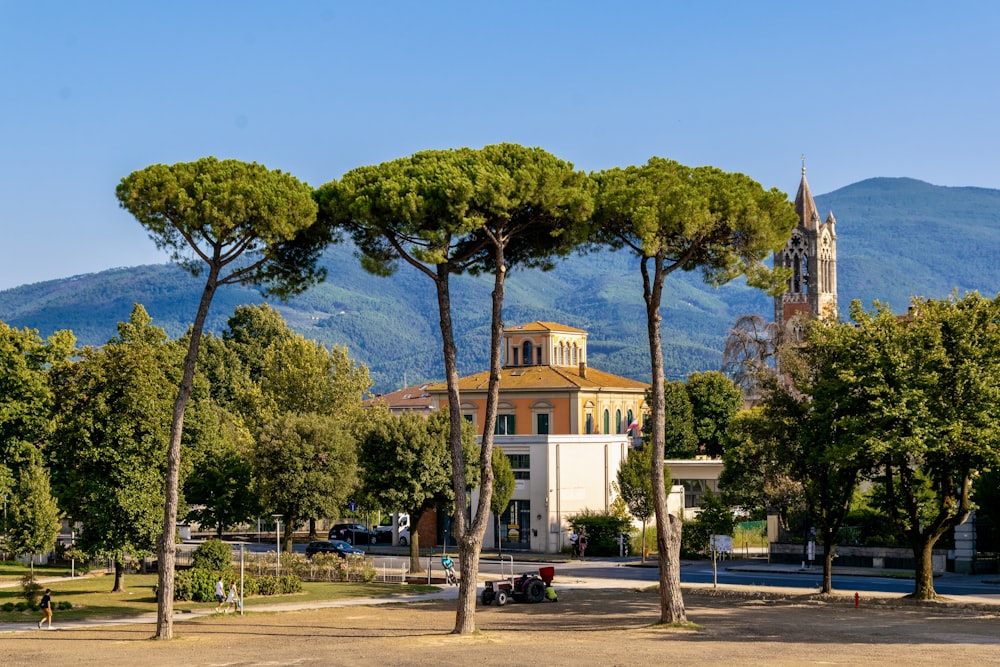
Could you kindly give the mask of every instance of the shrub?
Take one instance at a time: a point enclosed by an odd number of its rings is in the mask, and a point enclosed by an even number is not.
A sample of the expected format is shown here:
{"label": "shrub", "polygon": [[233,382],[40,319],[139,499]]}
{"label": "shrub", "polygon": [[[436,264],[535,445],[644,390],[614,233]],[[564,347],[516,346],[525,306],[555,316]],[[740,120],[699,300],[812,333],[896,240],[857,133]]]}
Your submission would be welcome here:
{"label": "shrub", "polygon": [[12,602],[7,602],[3,604],[2,609],[5,612],[10,612],[14,611],[16,605]]}
{"label": "shrub", "polygon": [[68,601],[60,601],[55,604],[56,609],[61,610],[67,610],[72,609],[72,603]]}
{"label": "shrub", "polygon": [[232,551],[230,546],[218,539],[213,538],[205,541],[193,552],[192,556],[194,568],[199,568],[212,571],[222,571],[231,567],[232,563]]}
{"label": "shrub", "polygon": [[218,577],[218,573],[205,569],[196,567],[186,570],[178,571],[175,576],[174,600],[205,602],[214,600],[215,582]]}
{"label": "shrub", "polygon": [[30,572],[21,576],[21,586],[22,592],[21,597],[27,602],[29,606],[33,607],[38,604],[41,597],[42,585],[36,581]]}
{"label": "shrub", "polygon": [[587,547],[586,554],[597,556],[617,556],[619,552],[618,538],[621,533],[631,534],[632,528],[628,519],[610,512],[600,512],[589,510],[585,510],[578,514],[569,516],[568,520],[572,528],[579,534],[587,534]]}
{"label": "shrub", "polygon": [[685,522],[682,529],[681,546],[681,557],[694,558],[710,553],[710,535],[732,535],[735,531],[735,519],[731,509],[727,506],[719,495],[707,493],[702,497],[701,511],[693,521]]}
{"label": "shrub", "polygon": [[279,588],[280,594],[290,594],[300,592],[302,589],[302,581],[297,575],[281,575],[279,582]]}
{"label": "shrub", "polygon": [[264,576],[255,577],[254,594],[266,596],[276,595],[280,591],[278,578],[273,575],[262,575]]}

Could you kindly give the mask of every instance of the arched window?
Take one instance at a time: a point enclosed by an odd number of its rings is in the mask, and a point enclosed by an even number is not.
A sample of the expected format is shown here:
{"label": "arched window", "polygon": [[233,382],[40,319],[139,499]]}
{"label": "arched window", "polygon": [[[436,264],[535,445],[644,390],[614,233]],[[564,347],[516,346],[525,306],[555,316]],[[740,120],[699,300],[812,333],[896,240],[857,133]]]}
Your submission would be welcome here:
{"label": "arched window", "polygon": [[523,345],[523,357],[525,365],[533,365],[533,347],[531,341],[525,341]]}
{"label": "arched window", "polygon": [[576,366],[579,362],[578,361],[578,348],[575,342],[572,348],[572,365]]}
{"label": "arched window", "polygon": [[622,414],[620,409],[616,411],[616,428],[615,433],[618,434],[623,433],[622,418]]}
{"label": "arched window", "polygon": [[[632,410],[630,409],[627,413],[627,422],[626,429],[628,429],[633,423],[633,415],[634,417]],[[632,435],[636,435],[634,432]]]}
{"label": "arched window", "polygon": [[609,410],[605,409],[603,416],[603,420],[604,434],[610,434],[610,415]]}

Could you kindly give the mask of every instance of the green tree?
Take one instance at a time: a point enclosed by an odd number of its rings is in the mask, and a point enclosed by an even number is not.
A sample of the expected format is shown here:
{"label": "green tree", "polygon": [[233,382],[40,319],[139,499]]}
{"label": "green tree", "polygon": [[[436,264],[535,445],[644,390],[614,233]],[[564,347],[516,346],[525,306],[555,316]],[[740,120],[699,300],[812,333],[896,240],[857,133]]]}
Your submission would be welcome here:
{"label": "green tree", "polygon": [[762,405],[738,413],[730,423],[727,435],[727,445],[723,452],[723,469],[719,479],[723,500],[727,505],[742,508],[751,519],[762,520],[771,510],[777,515],[781,524],[787,528],[789,512],[804,508],[801,485],[791,478],[787,461],[778,458],[778,448],[774,445],[772,424]]}
{"label": "green tree", "polygon": [[[415,572],[422,571],[419,549],[419,525],[421,517],[434,507],[454,510],[454,496],[452,484],[452,465],[448,443],[450,424],[447,408],[425,417],[411,413],[393,415],[383,408],[374,407],[367,413],[359,445],[359,464],[362,493],[384,507],[405,511],[410,517],[410,569]],[[474,427],[466,421],[463,436],[464,456],[471,472],[479,469],[474,464],[479,454]],[[478,476],[474,474],[471,478],[473,485]]]}
{"label": "green tree", "polygon": [[[642,548],[641,559],[645,564],[646,554],[646,531],[647,523],[654,515],[654,500],[650,470],[652,451],[651,446],[644,446],[638,449],[630,449],[626,458],[622,460],[616,478],[619,492],[624,500],[631,515],[642,522],[641,544]],[[664,477],[664,483],[669,486],[671,481],[668,473]]]}
{"label": "green tree", "polygon": [[181,443],[185,409],[192,392],[199,347],[208,311],[218,287],[229,284],[260,285],[265,292],[281,297],[300,292],[326,275],[315,266],[322,251],[333,240],[328,229],[315,224],[316,208],[311,189],[291,176],[259,165],[208,157],[194,162],[150,166],[124,177],[115,191],[120,204],[146,228],[157,247],[169,251],[173,260],[196,276],[207,267],[205,284],[189,337],[189,344],[173,411],[168,454],[163,528],[159,544],[157,637],[172,639],[175,565],[174,535],[178,512],[181,463]]}
{"label": "green tree", "polygon": [[348,229],[362,253],[365,268],[379,275],[389,275],[402,259],[433,281],[437,297],[451,420],[449,442],[454,473],[453,487],[458,508],[466,506],[467,496],[462,444],[462,423],[449,277],[454,274],[492,272],[494,280],[492,296],[490,373],[479,461],[481,483],[478,504],[468,525],[463,511],[455,515],[455,534],[459,545],[461,580],[454,633],[475,632],[474,620],[478,561],[491,503],[493,430],[489,426],[496,417],[502,333],[501,319],[506,273],[515,266],[549,268],[552,257],[570,252],[579,243],[582,224],[591,212],[592,203],[587,179],[569,165],[542,150],[503,143],[478,150],[423,151],[407,158],[350,171],[338,182],[327,183],[317,193],[322,221]]}
{"label": "green tree", "polygon": [[609,170],[595,175],[598,191],[594,217],[597,239],[616,249],[625,248],[640,260],[652,375],[651,428],[653,451],[651,462],[655,503],[660,579],[661,623],[686,623],[686,618],[679,578],[681,521],[667,512],[667,495],[663,485],[664,427],[664,380],[660,309],[665,278],[675,271],[701,269],[707,282],[717,286],[743,274],[751,285],[780,290],[782,273],[772,274],[762,261],[785,243],[798,219],[786,195],[774,189],[767,191],[744,174],[726,173],[712,167],[689,168],[669,160],[654,157],[643,166]]}
{"label": "green tree", "polygon": [[75,340],[69,331],[58,331],[46,340],[42,340],[35,330],[11,328],[0,320],[0,461],[9,468],[12,474],[16,473],[20,466],[28,463],[48,436],[51,429],[52,392],[48,377],[49,369],[64,366],[74,351]]}
{"label": "green tree", "polygon": [[945,300],[914,299],[909,318],[899,318],[877,303],[874,312],[865,312],[857,301],[851,305],[851,316],[857,327],[857,344],[848,350],[850,390],[858,396],[857,435],[876,458],[875,479],[880,485],[882,507],[912,548],[916,562],[914,598],[933,599],[932,549],[943,534],[966,520],[972,508],[971,493],[973,479],[982,470],[993,468],[1000,462],[1000,431],[996,426],[1000,417],[1000,299],[985,299],[975,292]]}
{"label": "green tree", "polygon": [[491,509],[497,528],[496,538],[500,541],[499,526],[500,517],[510,504],[515,488],[516,482],[509,458],[500,446],[496,446],[493,451],[492,467],[494,483],[493,494],[491,500]]}
{"label": "green tree", "polygon": [[193,507],[186,517],[204,526],[215,526],[217,536],[221,538],[225,529],[250,521],[261,514],[261,510],[255,487],[252,462],[253,439],[240,419],[208,401],[202,401],[196,413],[199,417],[195,422],[189,417],[185,429],[186,434],[196,429],[199,433],[188,455],[191,468],[184,481],[184,497]]}
{"label": "green tree", "polygon": [[850,505],[863,473],[873,465],[866,433],[867,402],[851,381],[863,348],[861,331],[849,325],[813,320],[807,327],[806,344],[787,349],[780,356],[785,378],[782,382],[773,377],[765,381],[763,397],[764,416],[769,435],[765,442],[774,448],[770,458],[778,462],[786,476],[798,485],[805,508],[824,551],[822,593],[832,593],[832,563],[837,536],[850,510]]}
{"label": "green tree", "polygon": [[685,386],[691,405],[694,431],[698,441],[699,452],[714,458],[720,458],[725,448],[727,428],[740,409],[743,401],[742,393],[734,382],[718,371],[709,371],[704,373],[696,372],[688,376]]}
{"label": "green tree", "polygon": [[[263,403],[261,415],[284,415],[298,413],[329,415],[346,433],[355,434],[363,420],[362,401],[368,393],[371,383],[367,368],[350,359],[345,348],[336,346],[329,350],[321,344],[296,334],[290,337],[279,338],[265,349],[259,386]],[[316,536],[315,517],[330,515],[321,513],[307,515],[310,522],[310,536]]]}
{"label": "green tree", "polygon": [[663,393],[664,413],[664,457],[672,459],[693,459],[698,453],[698,440],[694,428],[694,420],[692,406],[686,389],[683,383],[678,381],[669,381],[664,383]]}
{"label": "green tree", "polygon": [[60,526],[58,505],[51,493],[48,475],[36,455],[20,469],[9,503],[6,536],[4,540],[4,549],[15,555],[33,555],[49,551],[54,548],[56,538]]}
{"label": "green tree", "polygon": [[254,462],[263,506],[282,516],[284,521],[283,551],[290,553],[292,549],[292,536],[297,525],[312,516],[330,516],[346,503],[357,482],[357,453],[354,437],[333,417],[325,414],[288,412],[278,417],[265,426],[257,441]]}
{"label": "green tree", "polygon": [[59,409],[51,445],[47,452],[57,496],[70,518],[84,525],[76,543],[84,552],[114,560],[115,566],[114,592],[123,592],[126,557],[139,557],[152,553],[163,513],[164,479],[171,410],[180,356],[178,347],[167,343],[165,331],[151,325],[151,319],[143,308],[136,304],[128,322],[118,323],[118,335],[101,349],[85,348],[79,361],[55,376]]}

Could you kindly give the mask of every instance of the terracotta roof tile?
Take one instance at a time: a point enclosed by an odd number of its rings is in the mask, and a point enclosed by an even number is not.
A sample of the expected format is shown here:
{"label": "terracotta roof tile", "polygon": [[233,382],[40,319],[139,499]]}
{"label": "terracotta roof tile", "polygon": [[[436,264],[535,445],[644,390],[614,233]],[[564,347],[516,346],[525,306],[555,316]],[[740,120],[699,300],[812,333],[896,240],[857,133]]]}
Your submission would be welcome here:
{"label": "terracotta roof tile", "polygon": [[523,331],[527,332],[540,331],[556,331],[576,333],[587,333],[586,330],[576,328],[553,322],[534,321],[530,323],[518,325],[504,329],[505,332]]}
{"label": "terracotta roof tile", "polygon": [[[501,370],[500,385],[501,391],[517,389],[563,390],[568,389],[597,389],[602,388],[639,390],[646,391],[648,384],[591,368],[586,369],[586,378],[582,377],[577,370],[571,367],[557,367],[541,366],[525,366],[507,367]],[[459,391],[485,391],[488,387],[489,371],[482,372],[459,378]],[[439,392],[446,391],[446,384],[440,383],[428,387],[429,392]]]}

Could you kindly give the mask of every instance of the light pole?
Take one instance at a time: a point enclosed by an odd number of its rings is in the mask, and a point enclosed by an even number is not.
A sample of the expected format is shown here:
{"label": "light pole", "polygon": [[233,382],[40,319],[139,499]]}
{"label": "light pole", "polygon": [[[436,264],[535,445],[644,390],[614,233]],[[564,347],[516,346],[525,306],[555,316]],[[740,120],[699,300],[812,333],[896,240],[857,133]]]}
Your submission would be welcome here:
{"label": "light pole", "polygon": [[281,515],[275,513],[274,517],[276,524],[276,577],[280,578],[281,538]]}

